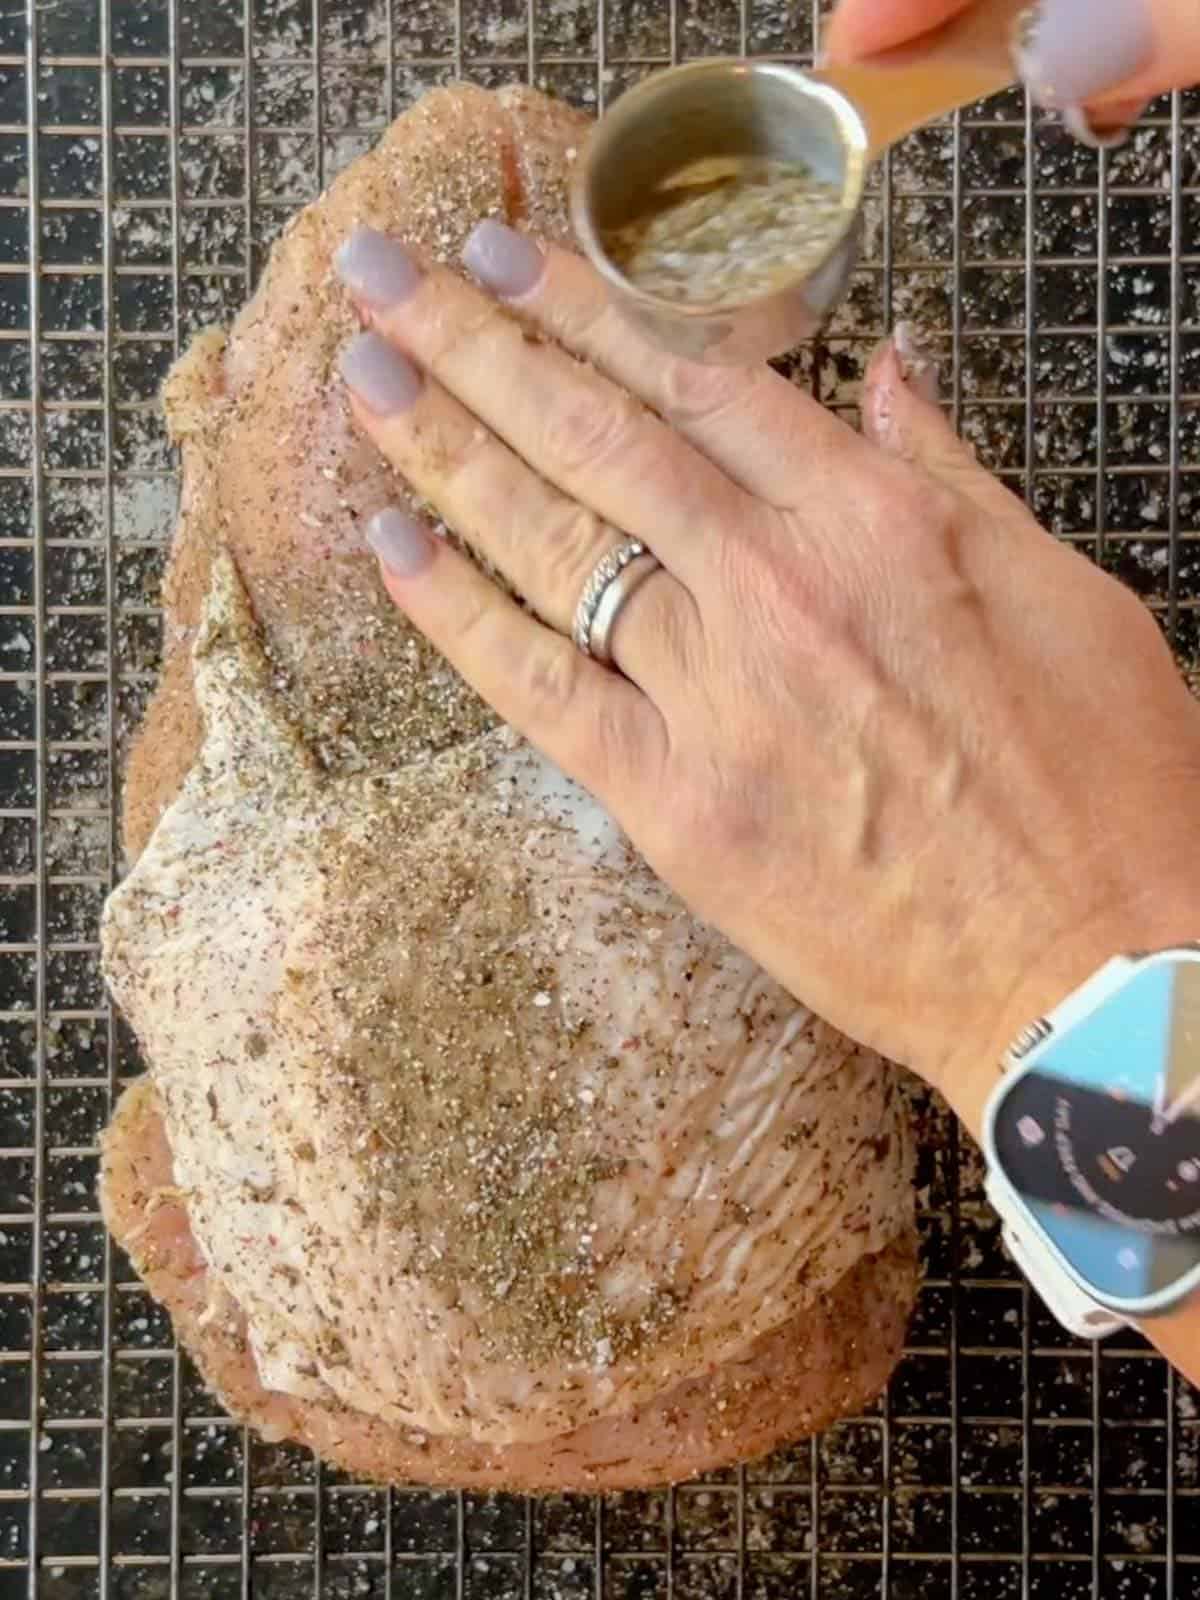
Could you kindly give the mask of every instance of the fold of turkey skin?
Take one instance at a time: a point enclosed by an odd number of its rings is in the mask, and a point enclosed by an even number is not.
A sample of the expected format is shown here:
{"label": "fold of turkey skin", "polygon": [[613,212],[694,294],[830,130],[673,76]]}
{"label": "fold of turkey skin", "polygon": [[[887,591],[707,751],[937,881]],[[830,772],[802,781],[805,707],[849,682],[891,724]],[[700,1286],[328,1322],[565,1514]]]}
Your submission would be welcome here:
{"label": "fold of turkey skin", "polygon": [[695,923],[640,862],[602,809],[561,774],[502,730],[384,776],[328,776],[314,759],[280,701],[232,560],[217,560],[192,665],[205,736],[198,761],[104,916],[103,951],[109,983],[150,1059],[180,1193],[207,1270],[214,1317],[226,1296],[241,1309],[262,1385],[302,1400],[329,1398],[383,1421],[498,1445],[535,1443],[632,1408],[728,1360],[817,1301],[863,1258],[912,1228],[907,1137],[894,1079],[881,1063],[820,1024],[717,935]]}

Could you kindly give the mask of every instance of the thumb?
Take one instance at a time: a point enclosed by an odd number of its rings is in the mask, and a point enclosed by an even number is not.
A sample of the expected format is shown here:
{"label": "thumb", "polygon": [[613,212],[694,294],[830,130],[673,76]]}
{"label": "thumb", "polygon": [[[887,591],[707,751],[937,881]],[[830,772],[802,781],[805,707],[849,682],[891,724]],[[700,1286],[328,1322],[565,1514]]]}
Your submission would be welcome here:
{"label": "thumb", "polygon": [[935,476],[943,477],[970,461],[969,453],[958,439],[938,404],[940,376],[933,356],[925,349],[913,324],[901,322],[875,352],[866,372],[861,402],[862,429],[864,436],[886,451],[922,465]]}
{"label": "thumb", "polygon": [[823,51],[830,61],[851,62],[915,42],[922,36],[940,27],[970,6],[975,0],[842,0],[825,27],[822,39]]}
{"label": "thumb", "polygon": [[1016,62],[1033,99],[1041,106],[1061,111],[1074,131],[1110,129],[1130,120],[1144,104],[1165,91],[1200,83],[1200,17],[1195,0],[1089,0],[1039,0],[1022,25]]}
{"label": "thumb", "polygon": [[930,476],[969,497],[992,519],[1008,520],[1014,504],[1010,491],[979,465],[971,447],[960,440],[938,403],[939,373],[934,360],[922,344],[917,330],[909,323],[899,323],[890,338],[877,348],[865,376],[861,402],[862,434],[880,448],[923,469]]}
{"label": "thumb", "polygon": [[[1092,143],[1102,143],[1134,121],[1146,104],[1163,92],[1200,83],[1200,11],[1195,0],[1035,0],[1022,20],[1014,65],[1038,105],[1061,112],[1070,130]],[[987,5],[992,0],[842,0],[829,23],[823,44],[830,60],[850,61],[916,41],[974,4]]]}

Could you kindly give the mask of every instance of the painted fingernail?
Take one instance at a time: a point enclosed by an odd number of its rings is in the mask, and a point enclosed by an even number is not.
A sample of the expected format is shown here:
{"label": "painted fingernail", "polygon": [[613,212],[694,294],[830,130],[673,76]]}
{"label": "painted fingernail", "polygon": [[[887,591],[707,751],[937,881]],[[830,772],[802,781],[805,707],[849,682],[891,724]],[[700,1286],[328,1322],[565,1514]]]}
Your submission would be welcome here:
{"label": "painted fingernail", "polygon": [[354,295],[374,308],[383,309],[398,304],[411,296],[420,284],[424,275],[419,265],[399,242],[371,228],[360,226],[351,233],[335,253],[333,263],[338,276]]}
{"label": "painted fingernail", "polygon": [[381,417],[395,415],[409,408],[416,400],[422,389],[421,373],[406,358],[377,333],[369,331],[356,337],[343,351],[339,361],[340,375],[367,407]]}
{"label": "painted fingernail", "polygon": [[1041,0],[1022,15],[1017,27],[1016,63],[1034,101],[1043,107],[1062,111],[1081,106],[1131,79],[1147,65],[1154,52],[1154,34],[1147,0],[1105,0],[1101,6],[1094,0]]}
{"label": "painted fingernail", "polygon": [[464,248],[462,258],[465,266],[482,285],[503,299],[517,299],[532,290],[541,276],[545,262],[544,254],[531,239],[495,219],[486,219],[474,228]]}
{"label": "painted fingernail", "polygon": [[932,404],[938,403],[940,396],[940,375],[937,362],[918,328],[911,322],[903,321],[894,326],[893,341],[902,377],[906,385],[921,398]]}
{"label": "painted fingernail", "polygon": [[1101,125],[1083,106],[1072,106],[1062,111],[1061,116],[1064,127],[1078,142],[1091,149],[1101,150],[1118,148],[1127,142],[1134,126],[1132,122],[1124,122],[1107,126]]}
{"label": "painted fingernail", "polygon": [[395,508],[386,508],[374,516],[367,525],[365,536],[367,544],[387,569],[397,577],[406,578],[416,576],[430,564],[434,550],[433,540],[427,529],[416,519]]}

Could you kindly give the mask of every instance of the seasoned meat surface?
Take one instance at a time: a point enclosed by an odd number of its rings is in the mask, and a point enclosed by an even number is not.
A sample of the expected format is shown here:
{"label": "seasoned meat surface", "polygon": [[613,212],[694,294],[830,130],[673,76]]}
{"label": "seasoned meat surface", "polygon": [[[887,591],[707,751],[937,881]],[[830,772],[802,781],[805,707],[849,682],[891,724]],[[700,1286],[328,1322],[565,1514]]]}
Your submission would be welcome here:
{"label": "seasoned meat surface", "polygon": [[173,1165],[153,1084],[142,1080],[123,1096],[106,1144],[104,1163],[106,1216],[153,1294],[168,1308],[180,1339],[230,1410],[272,1440],[295,1439],[365,1480],[530,1491],[592,1491],[654,1487],[766,1454],[777,1445],[822,1429],[868,1405],[885,1385],[902,1344],[914,1290],[915,1260],[911,1237],[900,1237],[880,1256],[864,1256],[828,1296],[819,1296],[806,1312],[746,1347],[734,1361],[671,1389],[642,1409],[603,1419],[544,1443],[494,1447],[458,1438],[432,1436],[325,1400],[306,1400],[265,1386],[246,1342],[244,1315],[215,1286],[189,1224],[186,1203],[173,1185]]}
{"label": "seasoned meat surface", "polygon": [[374,1478],[528,1488],[613,1487],[673,1480],[772,1448],[858,1408],[880,1389],[899,1353],[915,1285],[909,1134],[896,1075],[807,1012],[661,886],[598,804],[495,720],[390,606],[362,544],[361,520],[408,491],[353,429],[332,367],[356,319],[330,271],[331,252],[356,223],[389,229],[434,259],[453,261],[475,221],[490,214],[563,240],[565,176],[586,125],[532,91],[457,89],[430,94],[289,227],[232,333],[202,335],[167,383],[167,416],[183,451],[184,497],[166,590],[165,672],[126,774],[126,842],[134,867],[105,910],[105,971],[151,1068],[121,1104],[106,1142],[102,1198],[111,1225],[212,1384],[236,1413]]}

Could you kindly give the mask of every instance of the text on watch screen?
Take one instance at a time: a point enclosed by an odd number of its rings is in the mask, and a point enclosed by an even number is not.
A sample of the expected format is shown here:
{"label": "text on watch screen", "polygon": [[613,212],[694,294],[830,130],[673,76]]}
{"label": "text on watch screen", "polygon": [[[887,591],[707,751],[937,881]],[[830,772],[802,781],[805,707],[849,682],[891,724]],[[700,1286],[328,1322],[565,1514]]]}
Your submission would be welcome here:
{"label": "text on watch screen", "polygon": [[1200,964],[1162,964],[1144,969],[1100,1010],[1046,1048],[1035,1069],[1018,1081],[1003,1102],[995,1131],[1000,1166],[1063,1255],[1096,1291],[1119,1300],[1139,1300],[1158,1295],[1200,1264]]}

